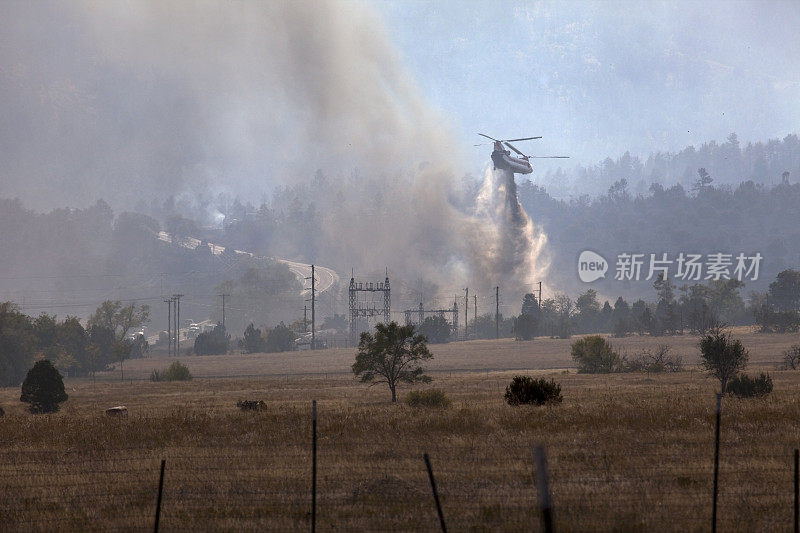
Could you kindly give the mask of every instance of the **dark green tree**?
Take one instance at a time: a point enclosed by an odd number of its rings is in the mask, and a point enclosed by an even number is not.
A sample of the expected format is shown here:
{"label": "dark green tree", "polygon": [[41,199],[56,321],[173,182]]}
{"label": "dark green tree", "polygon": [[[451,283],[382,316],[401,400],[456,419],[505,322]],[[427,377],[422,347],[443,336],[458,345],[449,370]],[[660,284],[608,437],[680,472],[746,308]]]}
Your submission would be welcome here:
{"label": "dark green tree", "polygon": [[709,305],[714,315],[717,316],[722,323],[732,324],[742,320],[745,314],[745,305],[740,293],[740,289],[744,287],[744,282],[734,278],[726,280],[724,279],[710,281],[708,287],[709,301]]}
{"label": "dark green tree", "polygon": [[22,385],[20,401],[30,404],[29,411],[34,414],[54,412],[58,411],[60,404],[68,399],[64,386],[62,376],[48,359],[38,360],[28,372]]}
{"label": "dark green tree", "polygon": [[340,333],[346,332],[348,328],[347,317],[343,314],[335,314],[331,317],[329,316],[324,319],[321,329],[333,329]]}
{"label": "dark green tree", "polygon": [[89,371],[93,373],[104,369],[115,360],[114,346],[117,341],[113,330],[99,325],[91,325],[87,328],[89,340],[89,345],[87,349],[90,353],[88,358],[90,363]]}
{"label": "dark green tree", "polygon": [[32,324],[29,317],[19,312],[14,304],[10,302],[2,302],[0,306],[0,386],[18,386],[25,375],[26,369],[30,368],[37,346],[37,338],[34,333]]}
{"label": "dark green tree", "polygon": [[708,286],[701,284],[696,284],[680,289],[687,292],[681,298],[681,307],[683,311],[683,316],[686,324],[692,333],[697,333],[704,334],[712,328],[719,325],[719,318],[711,306],[711,291]]}
{"label": "dark green tree", "polygon": [[113,344],[112,351],[114,360],[120,362],[121,380],[124,380],[124,361],[130,358],[133,346],[132,342],[126,339],[127,340],[117,341]]}
{"label": "dark green tree", "polygon": [[692,190],[698,192],[698,193],[706,189],[713,181],[713,179],[705,168],[700,167],[697,172],[699,178],[693,183]]}
{"label": "dark green tree", "polygon": [[728,381],[736,376],[746,367],[749,356],[748,352],[738,339],[734,339],[720,328],[716,328],[701,338],[700,342],[701,358],[701,364],[706,371],[720,381],[722,394],[725,393]]}
{"label": "dark green tree", "polygon": [[524,295],[522,305],[521,314],[525,314],[533,316],[537,316],[539,312],[539,304],[536,297],[533,293],[528,293]]}
{"label": "dark green tree", "polygon": [[451,334],[451,326],[444,317],[436,315],[425,318],[419,329],[419,332],[426,337],[431,344],[445,343],[449,341]]}
{"label": "dark green tree", "polygon": [[282,322],[279,323],[279,324],[268,332],[266,340],[266,351],[271,353],[276,352],[281,352],[294,350],[295,346],[295,333]]}
{"label": "dark green tree", "polygon": [[776,280],[769,285],[769,293],[770,301],[779,311],[796,311],[800,310],[800,271],[788,269],[781,272],[777,275]]}
{"label": "dark green tree", "polygon": [[631,313],[629,305],[620,295],[614,305],[614,309],[612,318],[613,322],[613,333],[615,337],[624,337],[631,331]]}
{"label": "dark green tree", "polygon": [[58,325],[56,316],[43,313],[33,320],[33,326],[34,334],[36,335],[38,348],[41,350],[54,345],[58,342]]}
{"label": "dark green tree", "polygon": [[538,325],[538,319],[533,315],[524,313],[513,319],[514,321],[513,332],[516,340],[530,340],[534,338],[536,334]]}
{"label": "dark green tree", "polygon": [[648,307],[645,301],[641,299],[637,299],[631,306],[631,329],[640,334],[647,330],[644,322],[645,318],[645,312],[648,311]]}
{"label": "dark green tree", "polygon": [[90,363],[87,351],[89,340],[89,336],[77,317],[71,316],[67,316],[65,320],[58,325],[57,335],[58,343],[64,350],[69,355],[76,361],[76,369],[77,373],[84,375],[88,374],[90,370]]}
{"label": "dark green tree", "polygon": [[230,335],[227,334],[225,326],[217,324],[212,331],[201,333],[195,338],[194,351],[195,355],[214,355],[225,354],[229,351]]}
{"label": "dark green tree", "polygon": [[669,278],[665,278],[662,272],[652,284],[658,295],[658,301],[655,314],[656,328],[659,335],[665,332],[674,333],[681,329],[680,316],[674,294],[674,289]]}
{"label": "dark green tree", "polygon": [[415,333],[414,325],[400,326],[394,321],[388,324],[378,323],[375,328],[375,335],[365,332],[361,334],[356,360],[352,367],[354,373],[362,382],[371,384],[386,383],[391,390],[392,402],[396,402],[396,388],[399,383],[430,382],[431,378],[425,374],[420,362],[433,358],[427,347],[427,338],[423,335]]}
{"label": "dark green tree", "polygon": [[605,301],[603,307],[601,308],[599,321],[600,323],[598,329],[600,331],[610,331],[613,327],[613,309],[608,301]]}
{"label": "dark green tree", "polygon": [[597,296],[597,292],[593,289],[589,289],[578,296],[575,304],[578,312],[576,317],[579,330],[583,332],[593,332],[597,331],[601,308]]}
{"label": "dark green tree", "polygon": [[259,353],[265,351],[266,343],[259,328],[255,328],[254,324],[250,323],[247,327],[244,332],[243,347],[247,353]]}

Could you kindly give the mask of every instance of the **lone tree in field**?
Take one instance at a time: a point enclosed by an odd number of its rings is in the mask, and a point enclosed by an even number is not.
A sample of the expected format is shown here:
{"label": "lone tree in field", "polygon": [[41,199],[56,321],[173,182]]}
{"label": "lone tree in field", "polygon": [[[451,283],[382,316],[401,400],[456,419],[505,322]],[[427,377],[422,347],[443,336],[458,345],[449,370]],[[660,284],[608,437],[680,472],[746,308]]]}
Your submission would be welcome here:
{"label": "lone tree in field", "polygon": [[396,402],[396,388],[398,383],[430,382],[431,378],[425,374],[419,363],[433,357],[427,347],[427,338],[423,335],[414,333],[414,325],[400,326],[394,321],[388,324],[376,324],[375,335],[365,332],[361,334],[356,360],[352,367],[354,374],[364,383],[387,383],[391,391],[392,402]]}
{"label": "lone tree in field", "polygon": [[721,394],[725,393],[728,381],[738,375],[747,365],[749,353],[738,339],[732,339],[730,334],[723,332],[720,328],[716,328],[701,338],[700,344],[701,356],[701,364],[709,374],[719,379],[721,386]]}
{"label": "lone tree in field", "polygon": [[29,371],[22,385],[20,401],[30,404],[29,411],[34,414],[54,412],[58,411],[60,404],[68,399],[61,375],[48,359],[38,360]]}

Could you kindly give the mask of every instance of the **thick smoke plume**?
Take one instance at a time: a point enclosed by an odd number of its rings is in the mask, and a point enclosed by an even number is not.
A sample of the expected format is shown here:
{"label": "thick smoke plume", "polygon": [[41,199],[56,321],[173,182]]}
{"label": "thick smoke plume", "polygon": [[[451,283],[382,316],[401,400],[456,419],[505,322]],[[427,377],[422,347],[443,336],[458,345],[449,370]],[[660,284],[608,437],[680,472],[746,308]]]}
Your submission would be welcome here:
{"label": "thick smoke plume", "polygon": [[477,199],[477,215],[488,221],[494,233],[486,252],[480,256],[487,264],[484,269],[500,273],[501,279],[519,280],[521,287],[530,287],[546,275],[546,265],[543,260],[542,253],[546,244],[546,236],[535,228],[532,220],[519,203],[513,173],[509,171],[487,169],[482,187]]}
{"label": "thick smoke plume", "polygon": [[4,162],[0,171],[0,196],[16,196],[35,208],[88,204],[101,197],[118,210],[173,194],[224,191],[247,198],[261,198],[275,186],[306,179],[321,168],[329,180],[337,180],[338,193],[317,199],[325,241],[331,242],[324,257],[301,257],[344,269],[354,266],[361,271],[381,271],[385,264],[405,279],[423,278],[448,287],[471,283],[486,285],[532,282],[543,240],[515,200],[513,177],[489,173],[474,211],[452,206],[456,177],[467,171],[456,164],[464,158],[448,133],[447,122],[426,104],[386,37],[381,22],[369,6],[354,2],[1,2],[0,7],[0,149]]}

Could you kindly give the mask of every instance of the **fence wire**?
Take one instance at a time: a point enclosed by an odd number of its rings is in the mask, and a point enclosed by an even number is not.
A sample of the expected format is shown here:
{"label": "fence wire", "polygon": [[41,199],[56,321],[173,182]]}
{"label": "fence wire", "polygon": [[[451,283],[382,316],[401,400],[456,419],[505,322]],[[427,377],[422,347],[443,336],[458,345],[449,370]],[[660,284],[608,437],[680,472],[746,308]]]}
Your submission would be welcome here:
{"label": "fence wire", "polygon": [[[166,459],[161,530],[308,530],[311,523],[311,448],[305,450],[290,447],[214,447],[110,450],[105,452],[0,450],[0,521],[8,531],[141,531],[153,528],[161,457]],[[451,530],[531,531],[539,528],[532,446],[505,447],[493,455],[464,443],[436,442],[425,450],[388,451],[371,445],[345,450],[338,449],[335,442],[322,442],[318,451],[317,527],[321,530],[436,531],[440,527],[422,455],[429,452],[445,517]],[[665,443],[640,443],[639,453],[596,451],[589,445],[566,451],[548,448],[548,465],[556,528],[562,530],[710,530],[712,494],[713,448],[696,455],[649,452]],[[746,452],[733,447],[721,452],[718,513],[720,530],[790,529],[793,523],[794,469],[793,450]]]}

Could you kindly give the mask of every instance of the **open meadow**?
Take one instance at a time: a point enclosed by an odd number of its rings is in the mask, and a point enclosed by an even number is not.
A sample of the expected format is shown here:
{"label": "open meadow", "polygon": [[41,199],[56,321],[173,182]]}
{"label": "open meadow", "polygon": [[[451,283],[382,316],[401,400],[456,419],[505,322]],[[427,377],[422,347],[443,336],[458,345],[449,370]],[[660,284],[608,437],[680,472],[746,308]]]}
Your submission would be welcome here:
{"label": "open meadow", "polygon": [[[319,400],[317,524],[321,531],[383,530],[436,531],[439,525],[422,455],[429,452],[449,530],[456,531],[527,531],[539,529],[532,447],[541,443],[547,450],[557,530],[568,531],[710,530],[716,382],[697,370],[697,337],[611,339],[616,348],[633,356],[640,349],[666,343],[687,363],[686,371],[666,374],[578,375],[573,367],[568,340],[478,341],[432,346],[431,384],[412,388],[442,388],[453,402],[448,408],[413,408],[401,403],[391,404],[386,386],[366,387],[349,374],[355,349],[181,358],[196,377],[191,382],[153,383],[146,380],[152,368],[164,369],[170,360],[156,357],[125,362],[125,382],[116,371],[92,379],[67,379],[68,402],[54,415],[29,415],[19,401],[19,388],[0,389],[0,404],[7,412],[0,420],[0,521],[6,530],[147,530],[153,526],[160,461],[167,459],[161,522],[162,530],[308,530],[311,521],[311,400]],[[793,451],[800,442],[800,373],[774,370],[783,350],[800,341],[797,335],[761,335],[736,331],[750,352],[749,371],[768,370],[774,378],[774,393],[762,400],[723,399],[719,515],[720,530],[780,530],[792,527]],[[564,403],[542,407],[509,407],[502,398],[506,384],[520,371],[561,382]],[[264,399],[267,410],[243,413],[235,406],[238,399]],[[108,418],[102,410],[123,403],[130,411],[128,418]],[[401,400],[412,387],[399,388]]]}
{"label": "open meadow", "polygon": [[[428,345],[435,358],[425,366],[433,372],[453,372],[511,370],[561,370],[575,367],[570,355],[570,345],[578,336],[571,339],[554,339],[543,337],[530,341],[516,341],[512,339],[479,340]],[[316,351],[302,351],[267,354],[249,354],[214,356],[182,356],[177,359],[189,366],[194,377],[266,377],[313,375],[351,374],[351,366],[354,361],[355,348],[336,348]],[[800,343],[800,335],[755,334],[750,327],[738,327],[733,329],[735,337],[740,339],[750,351],[751,366],[771,369],[781,361],[783,352],[791,345]],[[664,337],[632,336],[618,339],[610,338],[615,350],[622,355],[634,356],[643,349],[665,344],[670,346],[672,354],[680,356],[686,365],[696,365],[699,361],[698,337],[690,335]],[[124,379],[148,379],[152,370],[165,368],[171,360],[161,354],[148,358],[128,360],[124,364]],[[100,375],[103,380],[120,380],[119,371]]]}

